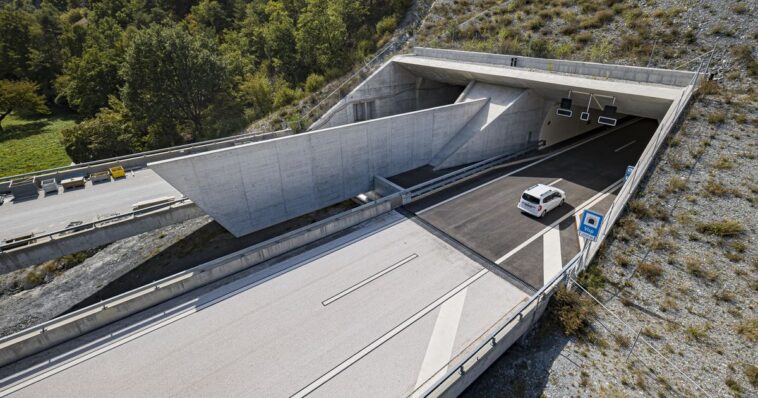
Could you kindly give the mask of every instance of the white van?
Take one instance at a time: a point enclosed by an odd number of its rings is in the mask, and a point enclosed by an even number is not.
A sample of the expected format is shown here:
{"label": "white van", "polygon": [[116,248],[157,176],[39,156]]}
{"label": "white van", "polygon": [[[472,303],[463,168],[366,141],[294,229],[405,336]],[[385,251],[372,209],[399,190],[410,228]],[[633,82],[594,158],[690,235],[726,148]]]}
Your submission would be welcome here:
{"label": "white van", "polygon": [[524,212],[540,218],[544,216],[549,211],[562,205],[565,201],[565,192],[557,188],[542,184],[538,184],[530,187],[523,193],[517,207]]}

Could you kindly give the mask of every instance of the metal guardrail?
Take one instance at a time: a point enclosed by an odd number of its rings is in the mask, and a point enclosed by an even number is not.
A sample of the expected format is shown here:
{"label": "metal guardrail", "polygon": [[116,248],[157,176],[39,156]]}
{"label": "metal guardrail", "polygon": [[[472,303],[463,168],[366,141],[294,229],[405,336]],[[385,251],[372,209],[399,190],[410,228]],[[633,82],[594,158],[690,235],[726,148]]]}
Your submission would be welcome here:
{"label": "metal guardrail", "polygon": [[[68,227],[40,235],[35,235],[24,239],[16,240],[8,243],[2,242],[0,245],[0,253],[8,252],[12,250],[22,249],[27,246],[34,243],[39,243],[39,241],[44,239],[55,240],[55,236],[60,235],[67,235],[86,230],[95,229],[102,225],[133,219],[143,214],[149,213],[171,207],[180,204],[191,203],[190,199],[183,197],[172,201],[151,206],[129,212],[108,217],[94,221]],[[6,248],[11,245],[13,248]]]}

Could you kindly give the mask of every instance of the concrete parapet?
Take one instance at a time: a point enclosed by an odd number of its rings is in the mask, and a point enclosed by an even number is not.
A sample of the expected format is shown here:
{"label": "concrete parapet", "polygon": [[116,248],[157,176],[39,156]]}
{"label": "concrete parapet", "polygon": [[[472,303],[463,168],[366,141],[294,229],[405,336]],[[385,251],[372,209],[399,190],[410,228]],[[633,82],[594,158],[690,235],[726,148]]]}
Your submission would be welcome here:
{"label": "concrete parapet", "polygon": [[662,84],[683,87],[687,86],[695,74],[695,72],[641,67],[621,65],[603,64],[588,62],[548,59],[496,54],[439,49],[417,47],[412,51],[417,55],[427,57],[439,58],[470,63],[479,63],[540,70],[561,73],[588,76],[606,79],[626,80],[644,83]]}
{"label": "concrete parapet", "polygon": [[84,250],[114,242],[135,235],[195,218],[205,214],[200,208],[191,203],[173,206],[111,222],[95,222],[92,226],[84,227],[78,227],[68,233],[54,235],[47,238],[37,238],[34,243],[18,247],[8,251],[0,252],[0,275]]}

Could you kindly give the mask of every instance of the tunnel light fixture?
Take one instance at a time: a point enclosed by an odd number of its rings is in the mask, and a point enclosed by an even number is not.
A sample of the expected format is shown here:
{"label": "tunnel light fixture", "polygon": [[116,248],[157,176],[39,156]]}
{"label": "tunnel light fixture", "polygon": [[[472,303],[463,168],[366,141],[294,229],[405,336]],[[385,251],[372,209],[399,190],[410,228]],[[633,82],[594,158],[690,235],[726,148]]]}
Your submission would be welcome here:
{"label": "tunnel light fixture", "polygon": [[586,110],[580,114],[580,120],[587,122],[589,122],[590,116],[590,115],[589,111],[593,96],[591,93],[589,96]]}
{"label": "tunnel light fixture", "polygon": [[598,123],[603,125],[612,126],[616,126],[617,122],[617,116],[616,112],[618,107],[611,105],[606,105],[598,119]]}
{"label": "tunnel light fixture", "polygon": [[557,116],[568,117],[568,118],[572,117],[573,113],[571,109],[572,101],[570,97],[565,97],[561,99],[561,103],[556,112]]}

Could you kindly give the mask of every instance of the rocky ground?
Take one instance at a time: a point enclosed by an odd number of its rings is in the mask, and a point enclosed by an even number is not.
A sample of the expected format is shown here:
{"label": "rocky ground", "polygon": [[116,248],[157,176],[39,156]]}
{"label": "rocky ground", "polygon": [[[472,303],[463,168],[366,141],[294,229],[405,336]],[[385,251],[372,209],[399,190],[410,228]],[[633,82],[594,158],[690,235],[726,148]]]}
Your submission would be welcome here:
{"label": "rocky ground", "polygon": [[[643,1],[452,1],[439,1],[417,41],[417,45],[650,66],[691,69],[713,49],[712,69],[716,81],[707,83],[686,112],[682,125],[673,133],[648,176],[589,273],[583,276],[570,305],[556,299],[536,327],[468,389],[465,397],[670,396],[758,396],[758,254],[756,236],[758,189],[758,106],[756,48],[758,3],[754,1],[693,1],[671,0]],[[566,320],[581,320],[580,328],[567,328]]]}

